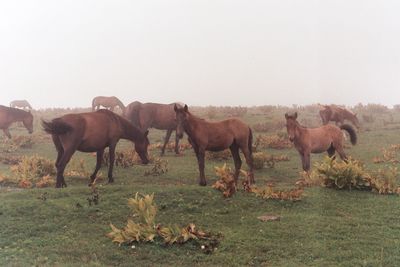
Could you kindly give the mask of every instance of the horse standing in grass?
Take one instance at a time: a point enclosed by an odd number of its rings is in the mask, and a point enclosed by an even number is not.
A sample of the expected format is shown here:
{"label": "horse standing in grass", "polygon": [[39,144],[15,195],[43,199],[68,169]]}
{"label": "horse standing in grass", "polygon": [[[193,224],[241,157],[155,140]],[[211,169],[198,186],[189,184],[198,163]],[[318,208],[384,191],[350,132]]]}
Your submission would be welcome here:
{"label": "horse standing in grass", "polygon": [[109,147],[110,163],[108,173],[108,182],[112,184],[113,180],[112,174],[115,157],[115,149],[119,139],[126,139],[135,143],[135,149],[141,159],[143,164],[149,163],[147,149],[149,142],[147,137],[148,131],[144,133],[124,118],[108,110],[103,109],[96,112],[81,113],[75,114],[68,114],[48,122],[42,121],[43,128],[48,133],[52,135],[52,138],[58,153],[55,165],[57,169],[57,177],[56,188],[66,187],[64,176],[64,170],[69,161],[76,150],[83,152],[97,152],[97,161],[94,173],[90,176],[92,184],[96,177],[97,173],[101,166],[105,148]]}
{"label": "horse standing in grass", "polygon": [[357,115],[346,109],[335,105],[322,105],[323,109],[320,110],[319,113],[323,123],[323,125],[325,125],[329,123],[329,121],[334,121],[338,126],[338,124],[342,125],[346,119],[352,123],[352,124],[358,128],[360,128],[360,124]]}
{"label": "horse standing in grass", "polygon": [[10,107],[16,108],[20,108],[24,109],[26,108],[31,110],[32,108],[32,107],[27,100],[15,100],[11,102],[10,103]]}
{"label": "horse standing in grass", "polygon": [[113,96],[108,97],[104,96],[98,96],[92,99],[92,111],[94,111],[100,109],[100,106],[102,106],[113,111],[116,106],[119,106],[124,114],[125,110],[125,106],[124,105],[117,97]]}
{"label": "horse standing in grass", "polygon": [[[176,130],[177,126],[175,113],[174,108],[175,103],[170,104],[148,103],[141,103],[136,101],[131,103],[127,106],[124,115],[125,119],[126,118],[143,131],[147,130],[150,128],[155,128],[161,130],[167,130],[163,146],[161,150],[161,156],[165,155],[165,148],[168,143],[171,136],[172,132]],[[176,133],[175,142],[175,153],[179,154],[179,138]]]}
{"label": "horse standing in grass", "polygon": [[347,131],[350,136],[351,143],[355,145],[357,141],[357,136],[355,130],[350,125],[344,124],[339,127],[331,124],[326,125],[316,128],[307,128],[300,125],[297,121],[297,112],[292,115],[285,114],[287,131],[288,132],[289,140],[294,143],[295,148],[297,149],[301,157],[303,170],[308,172],[310,169],[310,153],[322,153],[326,151],[328,152],[329,157],[334,157],[336,150],[341,158],[346,161],[347,157],[343,149],[344,139],[342,131],[343,130]]}
{"label": "horse standing in grass", "polygon": [[240,157],[239,150],[241,150],[245,157],[249,170],[250,184],[254,183],[252,145],[252,131],[249,126],[244,123],[240,120],[234,118],[225,120],[218,122],[209,122],[195,116],[188,111],[187,104],[183,108],[176,105],[175,104],[174,109],[176,113],[177,127],[177,135],[182,138],[184,131],[188,135],[188,139],[194,150],[198,161],[200,176],[199,184],[205,187],[206,181],[204,171],[205,151],[221,151],[227,148],[229,148],[233,157],[235,166],[235,172],[234,176],[236,184],[237,182],[242,162]]}
{"label": "horse standing in grass", "polygon": [[0,105],[0,129],[2,129],[5,135],[9,138],[11,138],[11,135],[8,129],[10,125],[14,122],[22,122],[23,124],[30,134],[33,132],[33,117],[31,113],[20,109],[8,107]]}

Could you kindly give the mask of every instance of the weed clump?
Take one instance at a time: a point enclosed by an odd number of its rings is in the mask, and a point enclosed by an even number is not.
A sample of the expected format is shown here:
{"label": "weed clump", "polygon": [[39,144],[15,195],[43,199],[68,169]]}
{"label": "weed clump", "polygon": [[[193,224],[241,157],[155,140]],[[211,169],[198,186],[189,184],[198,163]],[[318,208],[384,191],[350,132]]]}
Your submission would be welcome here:
{"label": "weed clump", "polygon": [[[117,228],[112,224],[110,224],[111,232],[106,235],[114,242],[120,245],[125,244],[131,244],[134,242],[152,242],[158,239],[164,240],[164,244],[170,245],[173,244],[182,244],[192,240],[201,244],[200,241],[204,241],[216,245],[208,252],[212,252],[218,244],[221,237],[220,235],[214,235],[197,229],[194,223],[190,223],[185,227],[181,227],[174,225],[163,226],[156,223],[157,206],[154,202],[154,194],[142,196],[141,198],[137,192],[135,196],[136,197],[128,199],[128,205],[132,210],[133,215],[131,219],[128,219],[126,226],[122,229]],[[204,249],[206,245],[199,246]]]}

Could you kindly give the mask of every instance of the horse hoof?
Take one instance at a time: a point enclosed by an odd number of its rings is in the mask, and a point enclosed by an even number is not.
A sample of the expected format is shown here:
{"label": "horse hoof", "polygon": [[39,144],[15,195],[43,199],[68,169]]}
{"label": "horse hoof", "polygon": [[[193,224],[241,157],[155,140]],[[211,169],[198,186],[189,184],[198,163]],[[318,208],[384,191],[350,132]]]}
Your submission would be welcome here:
{"label": "horse hoof", "polygon": [[202,181],[198,183],[200,184],[198,185],[202,186],[206,186],[208,184],[204,181],[205,182]]}

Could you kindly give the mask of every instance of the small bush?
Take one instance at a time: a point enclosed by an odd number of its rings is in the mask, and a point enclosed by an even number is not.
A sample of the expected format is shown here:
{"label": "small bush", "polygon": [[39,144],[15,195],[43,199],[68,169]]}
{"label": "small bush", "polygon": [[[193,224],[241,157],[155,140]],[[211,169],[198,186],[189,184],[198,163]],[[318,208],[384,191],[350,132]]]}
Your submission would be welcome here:
{"label": "small bush", "polygon": [[[128,199],[128,205],[132,210],[132,218],[127,220],[127,224],[123,229],[119,229],[112,224],[110,224],[111,232],[106,235],[114,242],[120,244],[131,244],[134,242],[152,242],[156,239],[162,239],[164,243],[170,245],[175,243],[182,244],[190,240],[193,240],[199,242],[202,240],[212,245],[213,246],[207,245],[207,252],[212,252],[218,244],[221,237],[221,235],[213,235],[197,229],[196,228],[195,224],[191,223],[187,226],[182,228],[176,225],[164,226],[156,223],[157,206],[154,202],[154,194],[141,197],[136,193],[135,198]],[[202,244],[201,249],[205,249],[206,245]]]}
{"label": "small bush", "polygon": [[169,161],[158,158],[155,158],[153,167],[150,170],[146,170],[144,174],[146,176],[153,175],[151,176],[156,176],[161,175],[167,172],[168,172],[168,162]]}
{"label": "small bush", "polygon": [[215,152],[211,151],[206,151],[205,158],[208,160],[220,161],[224,161],[228,160],[232,157],[231,153],[229,149],[225,149],[225,150]]}
{"label": "small bush", "polygon": [[212,185],[213,188],[218,190],[222,192],[224,197],[231,197],[236,191],[236,185],[234,177],[234,173],[232,172],[231,168],[226,165],[226,163],[221,167],[214,167],[215,169],[216,174],[219,178],[219,180]]}
{"label": "small bush", "polygon": [[287,137],[281,135],[275,134],[277,135],[258,135],[254,143],[255,146],[258,151],[259,148],[263,148],[282,149],[291,148],[292,146],[291,142],[289,141]]}

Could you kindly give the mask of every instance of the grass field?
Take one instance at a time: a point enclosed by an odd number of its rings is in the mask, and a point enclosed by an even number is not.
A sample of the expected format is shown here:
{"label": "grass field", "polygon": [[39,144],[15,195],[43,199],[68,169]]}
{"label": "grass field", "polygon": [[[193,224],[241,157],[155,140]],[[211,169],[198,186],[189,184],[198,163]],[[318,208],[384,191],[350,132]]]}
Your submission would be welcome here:
{"label": "grass field", "polygon": [[[239,190],[232,198],[226,199],[210,185],[217,180],[213,166],[221,166],[224,162],[206,161],[207,188],[198,186],[198,170],[194,152],[186,149],[183,156],[175,156],[171,151],[164,157],[168,162],[169,172],[159,176],[144,176],[144,172],[152,166],[135,165],[131,168],[116,167],[114,171],[115,183],[107,186],[103,180],[99,186],[100,204],[89,206],[87,199],[91,194],[87,177],[66,177],[67,188],[20,189],[11,187],[0,187],[0,266],[166,266],[378,266],[398,266],[400,259],[400,198],[396,195],[381,195],[371,192],[339,190],[316,187],[306,189],[304,198],[297,202],[265,200]],[[181,245],[166,246],[159,242],[118,247],[107,236],[110,222],[122,228],[130,214],[126,201],[136,193],[155,193],[155,200],[159,208],[157,220],[164,224],[173,223],[184,226],[191,222],[203,230],[222,233],[223,239],[214,253],[206,254],[193,242]],[[345,150],[349,155],[364,162],[369,169],[385,168],[385,165],[373,164],[372,159],[380,154],[383,147],[400,143],[400,113],[394,110],[376,113],[373,106],[362,110],[366,114],[374,114],[375,121],[363,124],[363,129],[358,132],[359,140],[358,144]],[[289,155],[290,161],[277,163],[274,167],[255,171],[257,185],[263,185],[268,182],[274,182],[281,188],[293,187],[301,168],[300,159],[294,148],[281,150],[265,149],[268,154]],[[250,124],[283,120],[287,108],[280,107],[261,112],[247,112],[242,119]],[[38,154],[53,160],[56,154],[53,144],[48,138],[28,149],[19,149],[10,153],[1,153],[9,156]],[[300,118],[309,125],[318,125],[319,121],[316,110],[298,107]],[[68,111],[59,110],[36,112],[35,134],[42,135],[38,121],[39,117],[50,118]],[[74,158],[84,158],[90,171],[94,167],[95,157],[77,152]],[[262,222],[256,218],[264,214],[281,215],[280,221]],[[152,143],[161,141],[165,132],[151,130],[150,139]],[[26,134],[26,130],[15,127],[10,131],[12,135]],[[11,176],[8,165],[0,164],[0,172]],[[312,155],[312,163],[321,160],[324,155]],[[127,141],[121,141],[117,149],[131,146]],[[199,108],[198,114],[206,117],[206,113]],[[217,114],[216,119],[223,118],[225,114]],[[227,164],[233,167],[233,162],[228,159]],[[101,170],[106,175],[106,167]],[[274,134],[275,131],[261,134]],[[156,155],[158,151],[151,151]]]}

